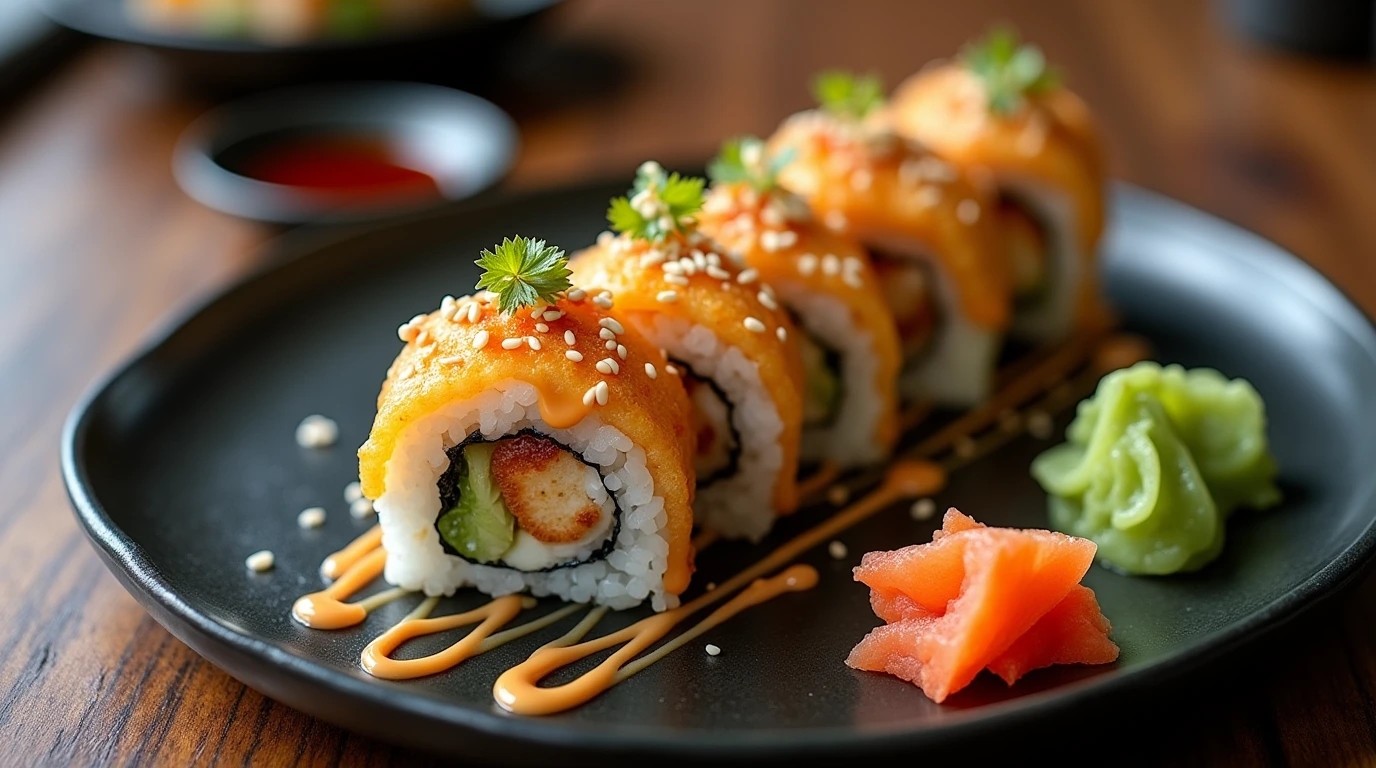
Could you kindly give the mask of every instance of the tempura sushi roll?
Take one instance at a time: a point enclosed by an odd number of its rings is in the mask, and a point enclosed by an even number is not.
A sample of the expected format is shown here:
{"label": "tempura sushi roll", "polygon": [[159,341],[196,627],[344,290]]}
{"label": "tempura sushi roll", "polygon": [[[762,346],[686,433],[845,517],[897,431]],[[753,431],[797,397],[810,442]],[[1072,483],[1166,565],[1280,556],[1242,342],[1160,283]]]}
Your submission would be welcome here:
{"label": "tempura sushi roll", "polygon": [[771,290],[750,273],[739,271],[708,238],[696,231],[693,218],[702,205],[703,181],[667,174],[654,162],[641,166],[631,197],[614,200],[608,218],[619,234],[604,233],[596,245],[575,256],[572,264],[578,284],[613,292],[616,315],[668,355],[671,372],[681,376],[693,407],[693,432],[697,440],[695,463],[698,484],[695,510],[698,523],[727,537],[757,539],[769,531],[777,514],[791,512],[797,505],[796,477],[803,407],[801,360],[786,313],[769,297]]}
{"label": "tempura sushi roll", "polygon": [[793,159],[780,171],[779,182],[804,197],[828,227],[855,237],[869,250],[904,344],[905,366],[900,385],[903,394],[956,406],[969,406],[989,395],[997,357],[1011,314],[1011,293],[1007,272],[997,246],[997,234],[984,195],[956,168],[926,150],[897,137],[883,121],[881,87],[876,79],[830,73],[818,78],[816,91],[822,108],[790,116],[769,141],[770,154],[794,153]]}
{"label": "tempura sushi roll", "polygon": [[478,262],[486,271],[477,296],[444,300],[440,310],[413,318],[398,330],[406,345],[387,372],[371,434],[359,451],[362,492],[375,500],[387,553],[385,579],[395,585],[437,596],[470,585],[493,596],[523,591],[626,609],[649,598],[657,611],[674,606],[692,571],[693,440],[689,402],[658,348],[608,314],[601,302],[570,286],[563,252],[534,239],[504,240]]}
{"label": "tempura sushi roll", "polygon": [[863,248],[851,238],[829,230],[814,217],[803,198],[776,185],[777,170],[787,164],[789,157],[768,157],[760,140],[749,136],[726,143],[721,156],[708,168],[714,181],[699,217],[699,228],[775,291],[757,297],[765,304],[781,303],[792,316],[805,371],[802,459],[828,460],[844,468],[872,463],[886,459],[898,435],[897,377],[903,359],[899,337],[877,277]]}
{"label": "tempura sushi roll", "polygon": [[1087,106],[1073,93],[1059,84],[1035,46],[1021,46],[1012,30],[994,29],[987,37],[964,48],[957,62],[924,69],[897,88],[891,105],[892,119],[898,132],[933,149],[950,162],[972,174],[986,174],[996,188],[999,202],[996,212],[1016,294],[1013,334],[1040,342],[1061,340],[1077,329],[1094,328],[1106,319],[1096,285],[1096,255],[1104,223],[1104,176],[1100,141]]}

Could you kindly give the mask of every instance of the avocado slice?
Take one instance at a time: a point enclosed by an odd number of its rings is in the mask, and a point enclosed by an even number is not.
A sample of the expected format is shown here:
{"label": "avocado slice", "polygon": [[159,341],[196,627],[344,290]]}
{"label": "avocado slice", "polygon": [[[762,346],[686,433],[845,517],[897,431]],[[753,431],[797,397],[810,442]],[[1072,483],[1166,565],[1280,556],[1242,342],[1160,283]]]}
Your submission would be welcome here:
{"label": "avocado slice", "polygon": [[832,419],[839,401],[840,383],[832,364],[831,355],[806,333],[799,333],[799,344],[805,371],[804,422],[809,425],[827,423]]}
{"label": "avocado slice", "polygon": [[500,491],[495,485],[490,469],[494,445],[490,443],[475,443],[464,447],[457,486],[458,500],[455,506],[442,514],[437,523],[439,534],[452,548],[468,559],[482,563],[496,562],[511,546],[515,537],[515,520],[503,501]]}

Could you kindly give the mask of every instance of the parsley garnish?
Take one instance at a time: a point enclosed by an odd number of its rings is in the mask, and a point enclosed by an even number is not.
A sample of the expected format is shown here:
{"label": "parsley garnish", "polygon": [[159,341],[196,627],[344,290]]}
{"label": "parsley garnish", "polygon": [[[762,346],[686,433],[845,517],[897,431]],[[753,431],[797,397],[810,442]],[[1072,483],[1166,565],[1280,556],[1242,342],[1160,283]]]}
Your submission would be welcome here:
{"label": "parsley garnish", "polygon": [[517,237],[505,239],[492,250],[484,250],[475,263],[485,270],[477,284],[477,289],[487,289],[497,294],[499,310],[509,314],[534,305],[540,300],[551,303],[556,301],[560,292],[570,288],[568,261],[563,250],[547,244],[544,240]]}
{"label": "parsley garnish", "polygon": [[1021,44],[1017,31],[1007,25],[993,28],[984,38],[966,44],[959,56],[960,63],[980,79],[985,89],[990,109],[995,113],[1005,115],[1013,114],[1023,106],[1026,97],[1051,90],[1059,84],[1059,74],[1048,66],[1040,49],[1033,44]]}
{"label": "parsley garnish", "polygon": [[723,144],[720,154],[708,165],[708,175],[716,183],[746,182],[762,193],[773,189],[782,170],[794,157],[796,150],[791,147],[770,157],[765,155],[765,142],[751,135],[728,140]]}
{"label": "parsley garnish", "polygon": [[684,177],[675,172],[666,176],[660,164],[650,161],[640,167],[630,196],[614,198],[607,213],[608,221],[617,232],[629,234],[633,238],[657,243],[675,232],[681,232],[690,225],[692,215],[702,208],[705,179],[694,177]]}
{"label": "parsley garnish", "polygon": [[813,95],[823,110],[837,116],[859,120],[884,104],[883,84],[881,78],[876,74],[859,75],[841,70],[822,71],[813,81]]}

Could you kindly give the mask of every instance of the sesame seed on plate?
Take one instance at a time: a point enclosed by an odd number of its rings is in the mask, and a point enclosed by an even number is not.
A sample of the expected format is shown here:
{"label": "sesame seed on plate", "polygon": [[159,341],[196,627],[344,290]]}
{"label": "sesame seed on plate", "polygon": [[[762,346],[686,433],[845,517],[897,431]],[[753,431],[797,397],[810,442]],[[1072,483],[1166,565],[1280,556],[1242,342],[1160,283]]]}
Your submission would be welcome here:
{"label": "sesame seed on plate", "polygon": [[713,657],[718,656],[721,652],[721,648],[714,644],[705,644],[705,651],[708,655]]}
{"label": "sesame seed on plate", "polygon": [[828,553],[833,559],[840,560],[845,558],[848,553],[848,549],[845,544],[837,540],[833,540],[828,546]]}
{"label": "sesame seed on plate", "polygon": [[569,349],[565,353],[566,358],[574,362],[581,362],[583,359],[583,355],[576,350]]}
{"label": "sesame seed on plate", "polygon": [[350,504],[350,514],[354,517],[360,519],[369,517],[375,513],[375,509],[372,500],[365,498],[359,498]]}
{"label": "sesame seed on plate", "polygon": [[314,414],[306,417],[298,425],[295,432],[295,439],[299,446],[306,448],[322,448],[334,445],[338,438],[338,427],[336,422],[322,415]]}
{"label": "sesame seed on plate", "polygon": [[651,380],[657,378],[657,371],[655,367],[652,363],[647,362],[645,365],[645,371],[647,375]]}
{"label": "sesame seed on plate", "polygon": [[663,291],[660,291],[656,296],[656,300],[661,303],[672,303],[678,300],[678,296],[677,292],[670,290]]}
{"label": "sesame seed on plate", "polygon": [[356,500],[363,497],[360,481],[353,481],[345,486],[343,494],[345,501],[351,503]]}
{"label": "sesame seed on plate", "polygon": [[606,405],[609,399],[609,386],[606,381],[600,381],[594,388],[596,402],[600,405]]}
{"label": "sesame seed on plate", "polygon": [[737,276],[737,282],[743,285],[747,285],[754,281],[758,278],[758,270],[752,267],[741,271]]}
{"label": "sesame seed on plate", "polygon": [[311,529],[320,527],[325,521],[326,517],[326,513],[324,509],[319,507],[313,507],[304,510],[298,514],[297,518],[298,526],[304,529]]}
{"label": "sesame seed on plate", "polygon": [[269,570],[274,567],[275,559],[274,554],[268,550],[263,550],[254,553],[248,556],[245,561],[246,566],[252,571],[261,573]]}
{"label": "sesame seed on plate", "polygon": [[513,350],[519,348],[524,342],[523,338],[517,337],[509,338],[503,340],[501,344],[502,348],[508,350]]}
{"label": "sesame seed on plate", "polygon": [[758,319],[752,316],[748,316],[743,322],[744,326],[749,330],[756,333],[760,333],[765,331],[766,327],[764,323]]}
{"label": "sesame seed on plate", "polygon": [[572,330],[566,330],[564,333],[564,339],[567,345],[573,346],[576,342],[576,336]]}
{"label": "sesame seed on plate", "polygon": [[472,347],[476,349],[482,349],[487,345],[490,339],[490,333],[486,330],[480,330],[474,337],[472,341]]}
{"label": "sesame seed on plate", "polygon": [[914,502],[910,509],[910,515],[914,520],[923,521],[931,519],[935,514],[936,509],[934,501],[929,498],[921,498]]}

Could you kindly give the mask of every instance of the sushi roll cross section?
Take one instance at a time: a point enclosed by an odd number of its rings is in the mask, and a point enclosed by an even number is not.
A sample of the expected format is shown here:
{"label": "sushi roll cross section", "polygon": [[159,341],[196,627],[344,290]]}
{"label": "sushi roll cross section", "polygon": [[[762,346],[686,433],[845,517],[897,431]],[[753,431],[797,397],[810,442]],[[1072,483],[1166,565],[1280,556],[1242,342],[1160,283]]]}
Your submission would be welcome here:
{"label": "sushi roll cross section", "polygon": [[714,181],[699,217],[701,230],[713,238],[743,269],[742,274],[772,286],[773,292],[760,291],[759,299],[766,304],[781,304],[793,319],[804,367],[803,460],[828,460],[843,468],[874,463],[886,459],[898,435],[897,379],[902,362],[901,341],[879,279],[864,248],[854,239],[826,228],[801,197],[777,185],[778,172],[791,160],[789,155],[769,156],[759,138],[747,137],[729,141],[708,170]]}
{"label": "sushi roll cross section", "polygon": [[769,288],[752,272],[742,271],[719,246],[696,229],[695,217],[703,204],[703,180],[668,174],[655,162],[641,166],[630,196],[614,200],[608,218],[619,234],[606,233],[571,260],[577,282],[595,292],[600,287],[615,292],[615,315],[667,354],[665,373],[681,378],[693,407],[691,422],[697,443],[695,466],[698,482],[695,510],[698,523],[727,537],[757,539],[769,531],[777,514],[790,512],[797,507],[796,475],[804,405],[803,363],[792,322]]}
{"label": "sushi roll cross section", "polygon": [[359,451],[362,492],[375,501],[387,554],[385,580],[398,586],[439,596],[469,585],[494,596],[524,591],[626,609],[648,599],[658,611],[675,606],[690,577],[694,444],[688,400],[677,380],[657,373],[667,366],[661,351],[607,312],[608,295],[594,296],[571,286],[563,252],[540,241],[516,237],[485,253],[478,263],[486,269],[477,295],[445,299],[437,311],[408,320],[397,332],[406,344],[387,373],[370,437]]}

